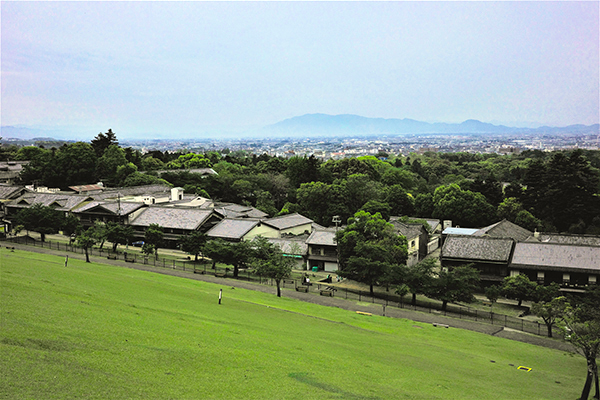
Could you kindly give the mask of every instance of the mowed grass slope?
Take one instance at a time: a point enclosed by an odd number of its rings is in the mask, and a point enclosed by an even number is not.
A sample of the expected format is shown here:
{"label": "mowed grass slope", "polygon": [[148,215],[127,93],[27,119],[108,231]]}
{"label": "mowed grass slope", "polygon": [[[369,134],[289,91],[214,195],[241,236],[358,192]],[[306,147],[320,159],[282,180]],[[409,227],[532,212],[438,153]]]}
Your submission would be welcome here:
{"label": "mowed grass slope", "polygon": [[[323,307],[267,294],[122,268],[71,260],[66,269],[62,258],[27,252],[11,253],[4,249],[0,251],[0,375],[0,398],[17,399],[204,399],[213,398],[246,399],[574,399],[579,395],[585,376],[585,362],[583,357],[458,329],[435,328],[426,324],[375,316],[369,317],[334,308]],[[223,305],[218,305],[218,292],[223,288]],[[520,365],[531,367],[531,372],[517,370]]]}

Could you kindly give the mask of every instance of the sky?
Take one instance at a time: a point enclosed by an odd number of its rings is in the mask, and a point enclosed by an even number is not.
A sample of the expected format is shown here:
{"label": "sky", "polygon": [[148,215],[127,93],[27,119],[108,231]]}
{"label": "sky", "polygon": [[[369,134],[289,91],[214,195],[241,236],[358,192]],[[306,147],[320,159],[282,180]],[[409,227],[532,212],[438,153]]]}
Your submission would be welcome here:
{"label": "sky", "polygon": [[216,137],[247,131],[309,113],[350,114],[380,118],[408,118],[428,122],[457,123],[469,119],[512,126],[591,124],[599,123],[599,1],[481,2],[150,2],[1,2],[1,124],[66,129],[94,134],[112,128],[119,138],[152,137]]}

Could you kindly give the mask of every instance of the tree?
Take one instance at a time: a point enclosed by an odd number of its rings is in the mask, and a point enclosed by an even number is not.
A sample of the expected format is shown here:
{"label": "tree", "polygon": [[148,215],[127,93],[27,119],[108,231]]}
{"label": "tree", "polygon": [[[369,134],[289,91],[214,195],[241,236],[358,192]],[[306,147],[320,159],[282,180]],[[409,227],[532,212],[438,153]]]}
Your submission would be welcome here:
{"label": "tree", "polygon": [[23,225],[25,230],[37,232],[41,235],[41,241],[44,242],[46,234],[53,234],[58,233],[59,229],[63,226],[65,215],[51,207],[37,203],[30,207],[23,209],[17,213],[15,220],[17,225]]}
{"label": "tree", "polygon": [[291,274],[293,263],[293,259],[285,256],[279,247],[271,243],[266,239],[258,236],[252,243],[255,249],[255,253],[252,264],[257,275],[273,279],[275,281],[277,290],[277,297],[281,297],[281,290],[280,285],[282,280],[289,277]]}
{"label": "tree", "polygon": [[77,246],[83,248],[85,252],[86,262],[90,264],[89,254],[89,250],[97,241],[94,234],[94,227],[91,227],[87,230],[79,233],[76,238],[76,242]]}
{"label": "tree", "polygon": [[163,228],[157,224],[150,224],[145,232],[145,242],[154,246],[155,258],[158,259],[158,249],[163,243],[164,237]]}
{"label": "tree", "polygon": [[65,215],[62,225],[62,231],[64,235],[69,236],[76,233],[81,227],[80,222],[78,218],[72,214],[69,213],[66,217]]}
{"label": "tree", "polygon": [[369,285],[371,295],[373,295],[373,286],[380,280],[384,280],[386,275],[394,265],[404,264],[407,258],[407,245],[406,238],[395,233],[393,225],[385,221],[379,213],[372,215],[365,211],[358,211],[354,216],[348,220],[348,227],[335,233],[339,251],[340,275]]}
{"label": "tree", "polygon": [[445,186],[440,186],[435,190],[433,200],[434,207],[432,215],[435,218],[452,220],[456,225],[474,227],[488,225],[495,217],[495,209],[489,204],[484,196],[480,193],[462,190],[457,184],[452,184]]}
{"label": "tree", "polygon": [[108,222],[106,225],[106,240],[112,243],[112,249],[113,253],[116,252],[117,247],[119,244],[124,245],[129,243],[133,239],[134,235],[134,229],[130,226],[126,226],[112,222]]}
{"label": "tree", "polygon": [[536,287],[536,283],[531,281],[527,276],[523,274],[519,274],[519,275],[507,277],[504,280],[502,288],[502,294],[507,297],[517,299],[518,301],[518,306],[521,306],[523,300],[528,300],[532,297]]}
{"label": "tree", "polygon": [[428,294],[433,282],[433,271],[437,266],[437,262],[435,258],[427,258],[413,266],[407,268],[407,272],[405,278],[405,283],[409,289],[409,291],[412,295],[411,304],[416,306],[416,298],[417,294]]}
{"label": "tree", "polygon": [[46,184],[56,187],[65,188],[74,185],[86,184],[92,182],[97,182],[95,173],[97,158],[92,147],[89,143],[81,142],[76,142],[61,147],[48,167],[48,171],[53,173],[46,180]]}
{"label": "tree", "polygon": [[562,320],[566,326],[566,332],[570,337],[569,339],[578,352],[586,358],[587,366],[587,373],[585,382],[580,399],[587,400],[593,383],[595,386],[595,392],[594,399],[600,399],[600,393],[597,363],[598,351],[600,347],[600,303],[596,297],[595,301],[585,302],[577,304],[569,304],[565,307],[565,311]]}
{"label": "tree", "polygon": [[532,314],[541,317],[547,327],[547,331],[548,337],[553,338],[552,329],[555,324],[564,314],[566,305],[567,305],[565,297],[560,296],[554,298],[549,301],[544,301],[533,303],[531,309]]}
{"label": "tree", "polygon": [[501,294],[501,287],[497,285],[493,285],[488,287],[487,287],[484,292],[486,297],[490,302],[492,304],[492,308],[494,307],[493,306],[497,301]]}
{"label": "tree", "polygon": [[154,253],[156,251],[156,247],[153,244],[149,243],[144,243],[142,246],[142,253],[146,255],[147,257]]}
{"label": "tree", "polygon": [[234,242],[228,242],[220,239],[208,241],[204,248],[205,254],[213,260],[213,269],[217,262],[234,266],[233,274],[236,278],[239,273],[239,268],[244,266],[250,263],[253,256],[252,245],[248,241]]}
{"label": "tree", "polygon": [[91,144],[98,158],[102,157],[106,149],[107,149],[112,145],[118,145],[118,141],[115,135],[110,128],[107,133],[99,133],[95,138],[91,140]]}
{"label": "tree", "polygon": [[193,231],[180,239],[181,250],[189,254],[194,255],[196,263],[198,260],[198,255],[203,252],[203,250],[207,242],[207,238],[205,234],[199,231]]}
{"label": "tree", "polygon": [[120,147],[112,143],[104,152],[102,156],[98,159],[96,173],[99,178],[105,180],[108,185],[115,186],[119,183],[117,179],[117,172],[118,168],[128,163],[124,150]]}
{"label": "tree", "polygon": [[385,196],[383,201],[391,207],[390,211],[390,215],[398,216],[407,215],[414,215],[415,209],[415,201],[412,195],[406,192],[404,188],[400,185],[393,185],[384,189]]}
{"label": "tree", "polygon": [[445,311],[448,302],[465,302],[470,303],[475,300],[474,293],[479,288],[479,271],[469,265],[452,268],[448,271],[443,270],[439,272],[437,277],[433,282],[433,284],[429,292],[429,296],[442,301],[442,311]]}

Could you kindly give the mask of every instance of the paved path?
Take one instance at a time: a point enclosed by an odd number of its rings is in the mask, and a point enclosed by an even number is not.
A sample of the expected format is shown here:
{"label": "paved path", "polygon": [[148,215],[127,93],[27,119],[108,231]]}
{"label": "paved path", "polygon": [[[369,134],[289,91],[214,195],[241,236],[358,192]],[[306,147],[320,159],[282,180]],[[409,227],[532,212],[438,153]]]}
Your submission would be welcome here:
{"label": "paved path", "polygon": [[[575,351],[571,344],[557,339],[553,339],[506,328],[500,326],[449,317],[433,310],[429,313],[394,307],[384,307],[379,304],[368,304],[336,297],[322,296],[316,293],[308,293],[298,292],[293,289],[282,288],[282,296],[321,305],[340,308],[345,310],[366,312],[371,314],[395,318],[402,318],[422,323],[434,323],[445,324],[452,328],[465,329],[508,339],[569,352]],[[246,281],[229,278],[221,278],[208,274],[194,274],[190,272],[134,263],[128,263],[121,260],[110,260],[103,257],[90,256],[90,261],[110,265],[129,268],[219,284],[229,287],[241,288],[275,294],[275,286],[263,285]],[[70,259],[85,260],[85,255],[81,254],[19,244],[8,242],[0,242],[5,246],[15,247],[15,251],[25,251],[64,256],[68,255]]]}

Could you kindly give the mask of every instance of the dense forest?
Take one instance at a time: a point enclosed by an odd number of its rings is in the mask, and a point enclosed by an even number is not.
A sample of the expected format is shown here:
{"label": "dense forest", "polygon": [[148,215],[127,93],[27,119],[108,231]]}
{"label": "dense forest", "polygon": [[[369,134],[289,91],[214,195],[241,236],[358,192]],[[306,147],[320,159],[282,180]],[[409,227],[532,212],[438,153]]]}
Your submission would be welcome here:
{"label": "dense forest", "polygon": [[[284,158],[227,149],[203,153],[150,151],[144,154],[137,150],[120,147],[115,134],[111,130],[96,136],[90,143],[78,142],[47,149],[42,146],[2,147],[0,157],[5,160],[31,160],[21,175],[21,183],[63,188],[102,181],[106,186],[131,186],[161,182],[183,187],[187,193],[193,193],[216,200],[252,205],[272,216],[294,212],[298,212],[325,226],[331,225],[333,216],[338,215],[345,221],[357,211],[380,212],[385,219],[392,215],[447,219],[462,227],[481,227],[505,218],[528,229],[541,231],[600,234],[600,151],[576,150],[545,152],[534,150],[512,155],[428,152],[406,156],[381,153],[377,157],[369,156],[322,161],[312,156]],[[219,174],[206,176],[188,171],[195,168],[212,168]]]}

